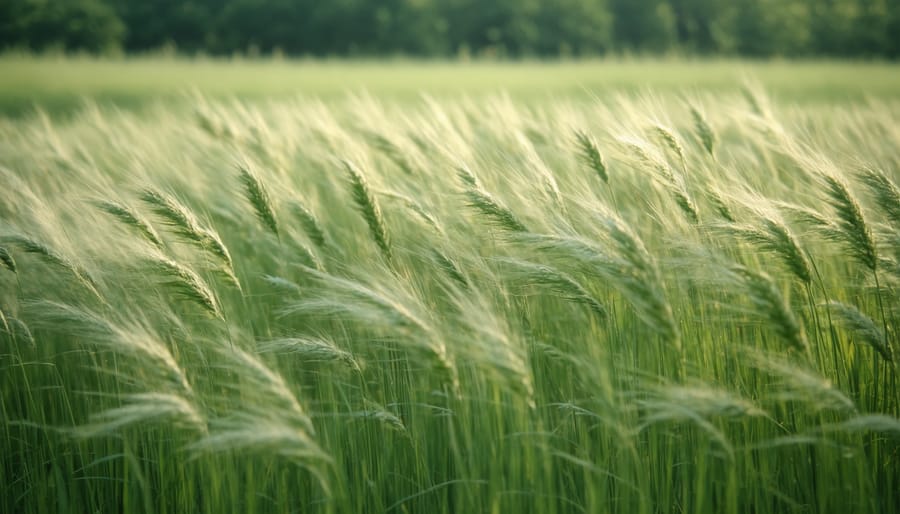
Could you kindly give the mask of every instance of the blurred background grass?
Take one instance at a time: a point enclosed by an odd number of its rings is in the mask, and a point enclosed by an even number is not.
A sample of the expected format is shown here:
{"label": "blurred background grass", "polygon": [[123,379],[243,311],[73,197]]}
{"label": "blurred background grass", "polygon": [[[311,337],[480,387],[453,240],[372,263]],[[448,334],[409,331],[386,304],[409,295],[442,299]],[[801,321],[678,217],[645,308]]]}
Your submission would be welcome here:
{"label": "blurred background grass", "polygon": [[650,59],[616,59],[560,61],[474,62],[401,60],[377,60],[197,59],[166,57],[123,58],[119,59],[84,57],[41,57],[10,55],[0,58],[0,114],[20,117],[38,107],[53,113],[70,112],[86,99],[130,108],[139,107],[152,99],[177,102],[185,100],[192,91],[215,97],[236,97],[246,99],[272,99],[301,95],[331,98],[362,90],[383,97],[412,98],[423,92],[436,95],[476,95],[503,92],[522,98],[588,96],[635,92],[643,90],[712,92],[733,90],[749,77],[757,81],[775,97],[803,103],[900,97],[900,67],[886,62],[846,61],[812,61],[716,59],[706,60]]}

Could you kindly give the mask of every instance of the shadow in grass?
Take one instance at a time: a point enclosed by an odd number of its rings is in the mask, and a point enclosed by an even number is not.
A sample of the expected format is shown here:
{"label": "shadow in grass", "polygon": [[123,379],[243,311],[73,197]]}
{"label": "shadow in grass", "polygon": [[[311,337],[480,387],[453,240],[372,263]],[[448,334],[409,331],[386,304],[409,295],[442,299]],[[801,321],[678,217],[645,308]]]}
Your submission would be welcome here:
{"label": "shadow in grass", "polygon": [[[114,107],[136,111],[150,104],[154,100],[162,100],[166,98],[149,98],[145,95],[137,94],[126,94],[118,93],[87,96],[67,94],[58,94],[52,95],[42,94],[38,97],[24,92],[20,93],[8,93],[0,96],[0,116],[15,119],[27,118],[34,114],[37,110],[41,110],[54,118],[68,118],[82,109],[87,102],[92,102],[104,107]],[[176,103],[183,99],[177,96],[172,98]]]}

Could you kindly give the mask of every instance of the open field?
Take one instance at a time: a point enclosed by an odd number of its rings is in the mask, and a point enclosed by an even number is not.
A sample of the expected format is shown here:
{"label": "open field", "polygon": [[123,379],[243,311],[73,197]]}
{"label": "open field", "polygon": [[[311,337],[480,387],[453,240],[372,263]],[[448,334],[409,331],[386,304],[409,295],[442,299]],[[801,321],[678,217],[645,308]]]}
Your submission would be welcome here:
{"label": "open field", "polygon": [[[60,117],[38,113],[0,121],[0,512],[289,513],[884,513],[900,509],[900,396],[897,384],[900,266],[900,105],[896,67],[855,65],[746,64],[764,87],[741,86],[733,63],[597,67],[573,64],[510,67],[430,65],[427,78],[410,65],[256,64],[191,66],[184,62],[27,62],[9,58],[1,63],[0,96],[8,107],[34,95],[44,105],[83,94],[98,99]],[[120,93],[141,100],[139,111],[107,106]],[[190,84],[197,88],[174,104],[161,99]],[[335,93],[364,84],[371,94]]]}
{"label": "open field", "polygon": [[0,58],[0,113],[17,114],[31,111],[34,103],[54,111],[75,109],[84,97],[128,106],[143,105],[150,99],[183,101],[186,92],[195,91],[216,97],[233,96],[246,99],[290,98],[303,95],[337,99],[347,93],[365,90],[381,97],[414,98],[422,91],[444,96],[479,95],[503,92],[522,98],[581,97],[648,90],[659,92],[732,92],[749,76],[760,82],[772,95],[794,101],[815,102],[859,100],[865,97],[897,97],[900,91],[900,68],[893,64],[825,61],[761,61],[711,60],[695,61],[642,59],[556,62],[467,63],[416,61],[350,61],[229,60],[154,58],[133,58],[118,60],[83,58],[37,58],[8,55]]}

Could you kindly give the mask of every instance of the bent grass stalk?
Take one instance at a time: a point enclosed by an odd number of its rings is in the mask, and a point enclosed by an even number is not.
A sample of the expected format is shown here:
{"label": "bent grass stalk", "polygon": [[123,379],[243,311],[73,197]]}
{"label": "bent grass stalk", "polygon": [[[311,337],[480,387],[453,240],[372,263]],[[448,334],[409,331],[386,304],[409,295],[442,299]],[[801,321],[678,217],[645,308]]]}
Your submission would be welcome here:
{"label": "bent grass stalk", "polygon": [[[876,514],[898,504],[896,453],[900,417],[895,376],[898,309],[893,303],[898,195],[890,102],[827,104],[768,99],[758,91],[742,107],[740,95],[717,91],[685,107],[683,96],[655,93],[655,113],[628,96],[619,101],[509,95],[427,98],[423,103],[381,97],[216,100],[190,97],[195,106],[166,103],[145,111],[89,107],[71,117],[28,116],[0,121],[3,149],[0,214],[0,451],[3,512],[185,511],[335,514],[342,512],[653,513],[670,509],[701,514],[805,510]],[[234,169],[233,152],[247,151],[282,171],[277,177],[259,168]],[[595,137],[607,127],[625,134],[646,133],[651,142],[627,137],[606,151]],[[328,164],[334,154],[347,155],[374,168]],[[870,162],[874,165],[843,175],[833,163]],[[67,203],[65,198],[91,198],[89,213]],[[104,294],[102,303],[84,291],[89,285]],[[684,179],[697,186],[696,204]]]}

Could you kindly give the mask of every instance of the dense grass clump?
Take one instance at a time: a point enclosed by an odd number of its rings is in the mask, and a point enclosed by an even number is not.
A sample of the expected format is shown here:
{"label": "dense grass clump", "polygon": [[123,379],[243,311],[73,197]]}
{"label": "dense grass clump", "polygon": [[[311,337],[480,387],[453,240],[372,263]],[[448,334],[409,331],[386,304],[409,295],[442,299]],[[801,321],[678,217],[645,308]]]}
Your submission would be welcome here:
{"label": "dense grass clump", "polygon": [[198,98],[202,111],[160,105],[135,113],[91,106],[60,121],[40,115],[4,123],[0,146],[0,306],[0,512],[288,513],[415,512],[595,513],[893,512],[900,507],[900,394],[897,384],[900,267],[899,104],[890,100],[817,106],[787,105],[756,90],[714,96],[622,98],[613,103],[574,98],[523,102],[506,97],[381,102],[374,97],[246,103]]}

